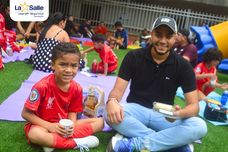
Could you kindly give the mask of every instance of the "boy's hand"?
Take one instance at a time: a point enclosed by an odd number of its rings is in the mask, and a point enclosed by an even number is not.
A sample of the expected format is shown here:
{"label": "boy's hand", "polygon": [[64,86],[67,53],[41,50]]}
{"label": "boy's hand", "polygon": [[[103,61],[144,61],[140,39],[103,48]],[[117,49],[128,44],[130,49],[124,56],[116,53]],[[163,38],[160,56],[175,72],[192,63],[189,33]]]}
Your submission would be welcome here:
{"label": "boy's hand", "polygon": [[71,137],[73,135],[74,131],[74,127],[73,126],[69,128],[65,129],[62,125],[58,124],[59,130],[59,132],[58,133],[63,136],[66,137]]}
{"label": "boy's hand", "polygon": [[58,123],[50,123],[49,128],[48,126],[48,131],[52,133],[57,133],[61,135],[61,136],[70,137],[73,135],[74,131],[74,127],[72,127],[66,130],[65,128]]}
{"label": "boy's hand", "polygon": [[30,37],[30,32],[25,32],[24,35],[27,39],[28,38]]}
{"label": "boy's hand", "polygon": [[209,78],[213,80],[217,79],[217,78],[216,74],[212,73],[207,74],[209,75]]}
{"label": "boy's hand", "polygon": [[122,39],[117,39],[116,42],[117,43],[120,45],[123,45],[123,43]]}
{"label": "boy's hand", "polygon": [[223,83],[222,85],[221,83],[221,89],[226,90],[228,89],[228,84],[227,83]]}
{"label": "boy's hand", "polygon": [[59,127],[59,123],[50,123],[47,129],[48,129],[49,132],[56,133],[60,133],[61,132],[61,128]]}
{"label": "boy's hand", "polygon": [[84,59],[85,57],[85,53],[83,52],[81,52],[81,58]]}

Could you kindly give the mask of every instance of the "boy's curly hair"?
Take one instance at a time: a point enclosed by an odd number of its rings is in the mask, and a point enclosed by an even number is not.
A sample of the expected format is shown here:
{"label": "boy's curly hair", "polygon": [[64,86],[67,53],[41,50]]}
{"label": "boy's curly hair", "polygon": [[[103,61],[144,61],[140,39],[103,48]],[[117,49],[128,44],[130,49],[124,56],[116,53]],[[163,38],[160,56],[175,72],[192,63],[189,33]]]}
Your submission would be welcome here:
{"label": "boy's curly hair", "polygon": [[75,54],[80,58],[81,58],[81,54],[78,47],[74,44],[70,42],[62,42],[58,44],[53,48],[52,53],[52,59],[51,57],[52,62],[54,62],[60,57],[63,55],[70,53]]}
{"label": "boy's curly hair", "polygon": [[208,63],[214,60],[216,60],[220,62],[221,62],[222,58],[223,58],[223,54],[222,53],[219,49],[215,48],[210,48],[206,51],[207,52],[203,54],[203,61],[206,63]]}

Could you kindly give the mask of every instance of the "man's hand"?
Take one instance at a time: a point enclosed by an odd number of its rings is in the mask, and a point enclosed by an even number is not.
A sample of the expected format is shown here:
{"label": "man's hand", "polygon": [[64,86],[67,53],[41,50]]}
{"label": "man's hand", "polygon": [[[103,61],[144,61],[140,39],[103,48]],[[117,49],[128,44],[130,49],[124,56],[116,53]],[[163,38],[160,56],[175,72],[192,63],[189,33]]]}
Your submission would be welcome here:
{"label": "man's hand", "polygon": [[[180,112],[178,111],[182,108],[178,105],[175,105],[175,111],[173,113],[174,116],[179,117],[180,117]],[[165,117],[167,121],[172,122],[173,122],[177,119],[166,117]]]}
{"label": "man's hand", "polygon": [[108,118],[108,121],[113,124],[118,124],[122,122],[124,117],[124,113],[123,109],[120,105],[117,100],[113,98],[114,99],[110,99],[106,105],[107,114]]}

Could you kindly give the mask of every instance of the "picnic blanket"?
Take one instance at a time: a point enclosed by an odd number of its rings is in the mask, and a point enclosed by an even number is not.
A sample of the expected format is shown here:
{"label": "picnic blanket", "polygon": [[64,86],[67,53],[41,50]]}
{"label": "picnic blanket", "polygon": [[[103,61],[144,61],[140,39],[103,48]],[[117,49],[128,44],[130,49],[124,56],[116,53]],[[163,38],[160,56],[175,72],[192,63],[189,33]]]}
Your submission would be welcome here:
{"label": "picnic blanket", "polygon": [[[221,100],[221,95],[220,95],[217,93],[213,91],[214,92],[210,92],[212,93],[208,94],[207,98],[209,99],[213,99],[219,101]],[[200,106],[199,115],[200,116],[204,118],[204,111],[206,104],[206,102],[202,100],[202,101],[199,102],[199,108]],[[182,99],[184,99],[184,95],[183,91],[180,87],[177,89],[176,96],[177,96],[181,98]],[[225,123],[221,122],[212,121],[206,120],[211,123],[212,123],[212,124],[217,126],[218,125],[228,125],[228,122]],[[225,106],[227,109],[228,107],[228,101]],[[228,113],[227,116],[228,118]]]}
{"label": "picnic blanket", "polygon": [[91,42],[93,41],[89,38],[84,38],[74,37],[70,37],[70,38],[78,41],[82,43],[87,42]]}
{"label": "picnic blanket", "polygon": [[[46,73],[41,71],[34,70],[28,79],[24,81],[19,89],[8,97],[0,106],[0,119],[2,120],[17,121],[24,121],[24,120],[21,116],[21,112],[23,108],[25,100],[28,98],[31,89],[34,84],[42,78],[48,75],[50,73]],[[90,85],[94,85],[99,87],[104,90],[105,96],[105,101],[107,101],[108,95],[112,88],[115,82],[116,78],[116,76],[96,76],[87,74],[78,72],[77,76],[73,79],[77,81],[83,88],[83,92],[87,92]],[[125,102],[125,100],[129,91],[129,89],[128,88],[124,95],[121,102]]]}
{"label": "picnic blanket", "polygon": [[14,52],[12,56],[5,56],[3,59],[3,63],[13,62],[18,61],[24,61],[25,59],[30,57],[34,52],[33,48],[32,50],[31,47],[27,47],[23,49],[19,52],[21,53],[17,52]]}

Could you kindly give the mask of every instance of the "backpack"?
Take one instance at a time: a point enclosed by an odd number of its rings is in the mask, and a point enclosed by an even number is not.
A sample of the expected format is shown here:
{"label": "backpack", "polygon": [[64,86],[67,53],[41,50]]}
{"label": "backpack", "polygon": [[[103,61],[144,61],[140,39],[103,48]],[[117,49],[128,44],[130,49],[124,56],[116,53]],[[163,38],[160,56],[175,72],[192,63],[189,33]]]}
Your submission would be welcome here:
{"label": "backpack", "polygon": [[214,121],[223,122],[227,122],[227,113],[226,115],[227,108],[223,107],[220,107],[216,105],[211,103],[207,103],[204,111],[204,117],[209,120]]}

